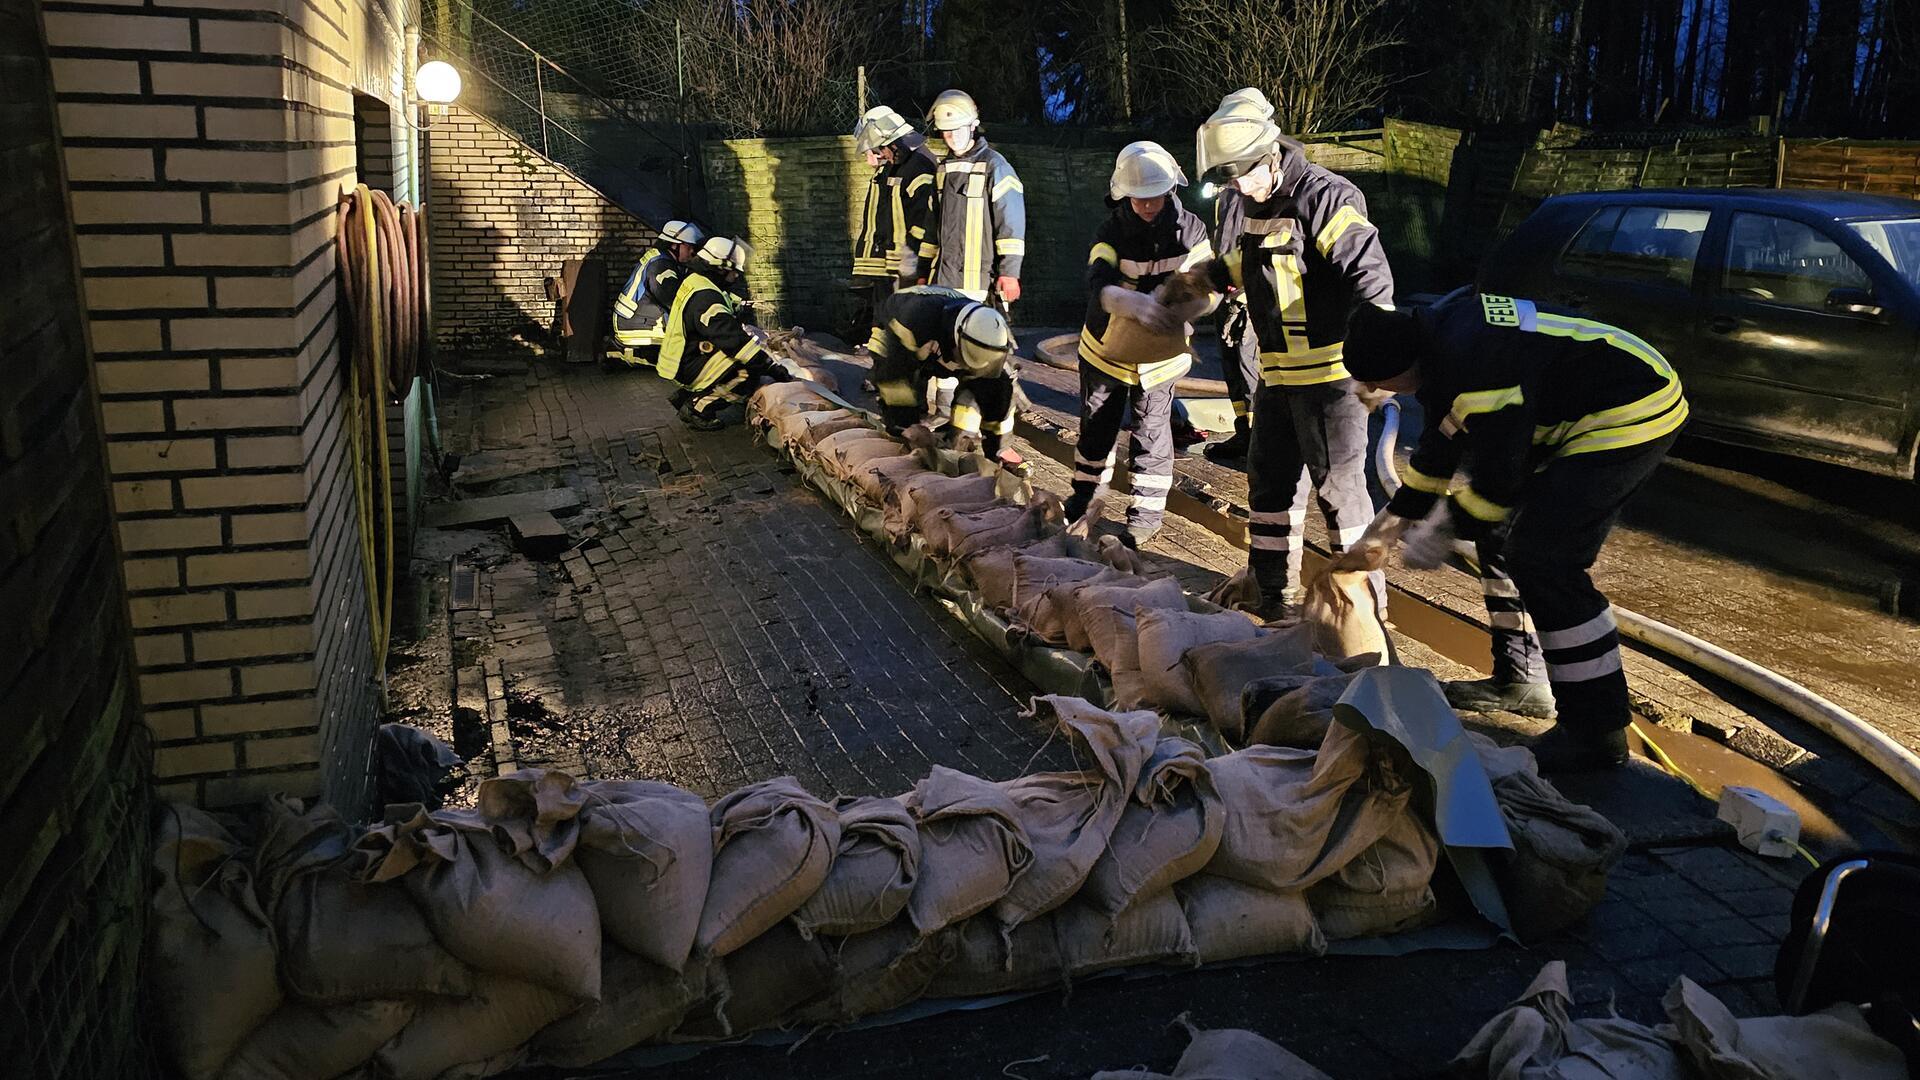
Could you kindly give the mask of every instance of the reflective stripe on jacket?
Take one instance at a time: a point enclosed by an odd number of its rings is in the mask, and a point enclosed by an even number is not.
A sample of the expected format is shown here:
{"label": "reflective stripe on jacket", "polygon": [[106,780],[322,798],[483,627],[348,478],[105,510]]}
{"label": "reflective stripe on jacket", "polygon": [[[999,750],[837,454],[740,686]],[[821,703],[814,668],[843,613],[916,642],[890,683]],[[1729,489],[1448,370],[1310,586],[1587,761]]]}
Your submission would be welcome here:
{"label": "reflective stripe on jacket", "polygon": [[647,251],[614,301],[614,324],[616,340],[623,346],[634,347],[658,345],[665,339],[664,315],[674,300],[684,269],[664,248],[654,247]]}
{"label": "reflective stripe on jacket", "polygon": [[1113,286],[1149,293],[1173,273],[1198,267],[1214,256],[1206,225],[1173,197],[1151,223],[1142,221],[1125,201],[1116,207],[1097,232],[1088,260],[1087,279],[1090,297],[1079,346],[1080,358],[1121,382],[1150,388],[1185,374],[1192,366],[1192,353],[1138,366],[1110,354],[1106,346],[1113,319],[1100,302],[1102,288]]}
{"label": "reflective stripe on jacket", "polygon": [[934,173],[937,163],[920,135],[905,135],[898,144],[904,152],[901,162],[874,170],[868,185],[860,226],[853,248],[853,276],[892,279],[901,272],[903,259],[908,249],[916,249],[927,234],[927,214],[933,200]]}
{"label": "reflective stripe on jacket", "polygon": [[930,283],[956,289],[984,301],[998,276],[1019,278],[1025,253],[1025,210],[1023,185],[1007,161],[982,138],[965,155],[948,157],[939,163],[934,190],[935,201],[931,230],[917,252],[916,267],[923,273],[926,260],[932,261]]}
{"label": "reflective stripe on jacket", "polygon": [[761,353],[761,345],[748,333],[738,317],[735,298],[701,272],[690,270],[685,274],[665,321],[666,331],[656,368],[661,376],[697,392],[708,388],[735,364],[745,363]]}

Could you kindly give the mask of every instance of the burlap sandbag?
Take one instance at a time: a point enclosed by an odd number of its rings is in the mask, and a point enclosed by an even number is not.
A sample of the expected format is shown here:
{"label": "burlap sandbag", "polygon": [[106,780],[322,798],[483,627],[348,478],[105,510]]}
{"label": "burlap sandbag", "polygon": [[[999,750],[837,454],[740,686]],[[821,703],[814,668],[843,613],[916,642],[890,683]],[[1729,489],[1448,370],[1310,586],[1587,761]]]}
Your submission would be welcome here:
{"label": "burlap sandbag", "polygon": [[1214,787],[1203,749],[1188,740],[1163,735],[1158,740],[1129,802],[1075,901],[1097,911],[1116,916],[1141,896],[1153,895],[1200,871],[1218,850],[1226,812]]}
{"label": "burlap sandbag", "polygon": [[444,1076],[480,1077],[508,1070],[524,1060],[523,1047],[541,1029],[578,1008],[580,1003],[570,997],[521,980],[483,974],[478,977],[473,992],[464,998],[422,998],[407,1026],[375,1054],[374,1069],[385,1080],[441,1080]]}
{"label": "burlap sandbag", "polygon": [[1380,617],[1366,571],[1326,569],[1308,583],[1302,609],[1303,621],[1312,627],[1315,651],[1332,659],[1372,656],[1375,664],[1388,664],[1394,659],[1390,636]]}
{"label": "burlap sandbag", "polygon": [[1416,928],[1434,921],[1439,913],[1431,883],[1436,868],[1440,846],[1437,838],[1403,794],[1396,817],[1381,838],[1331,875],[1308,889],[1306,897],[1325,936],[1333,941],[1381,936]]}
{"label": "burlap sandbag", "polygon": [[1670,986],[1661,1003],[1671,1025],[1657,1030],[1677,1042],[1698,1076],[1713,1080],[1900,1080],[1910,1075],[1900,1049],[1874,1032],[1858,1005],[1845,1001],[1810,1015],[1737,1019],[1724,1003],[1683,975]]}
{"label": "burlap sandbag", "polygon": [[884,504],[885,493],[889,486],[903,481],[908,477],[927,473],[926,467],[916,458],[910,455],[902,457],[883,456],[849,469],[849,478],[867,504],[878,508]]}
{"label": "burlap sandbag", "polygon": [[1172,274],[1151,292],[1175,319],[1174,329],[1169,331],[1153,330],[1125,315],[1111,316],[1102,351],[1116,363],[1135,366],[1157,363],[1189,354],[1191,349],[1192,322],[1199,320],[1210,310],[1214,300],[1204,274],[1194,269]]}
{"label": "burlap sandbag", "polygon": [[1207,644],[1251,640],[1261,633],[1255,623],[1241,612],[1198,614],[1180,610],[1138,608],[1135,612],[1138,631],[1140,666],[1146,693],[1153,705],[1179,715],[1205,715],[1207,705],[1198,695],[1183,658],[1190,649]]}
{"label": "burlap sandbag", "polygon": [[788,919],[781,921],[719,962],[709,977],[709,995],[714,1007],[693,1010],[672,1033],[671,1041],[706,1041],[728,1038],[777,1025],[786,1015],[807,1003],[830,995],[834,985],[834,966],[821,939],[804,939]]}
{"label": "burlap sandbag", "polygon": [[376,1053],[405,1027],[415,1012],[415,1002],[407,1000],[367,1000],[323,1007],[288,1001],[246,1039],[225,1068],[222,1080],[333,1080],[371,1061]]}
{"label": "burlap sandbag", "polygon": [[1065,631],[1067,647],[1077,651],[1092,651],[1091,629],[1088,624],[1090,614],[1100,609],[1132,612],[1143,609],[1186,610],[1186,595],[1177,579],[1171,577],[1145,578],[1130,575],[1128,579],[1108,582],[1089,580],[1070,591]]}
{"label": "burlap sandbag", "polygon": [[749,401],[749,411],[771,418],[797,411],[824,411],[834,407],[831,402],[819,394],[817,390],[803,382],[768,383],[753,393]]}
{"label": "burlap sandbag", "polygon": [[1266,890],[1214,874],[1199,873],[1175,886],[1202,963],[1211,963],[1256,956],[1289,954],[1318,956],[1325,953],[1327,942],[1303,893]]}
{"label": "burlap sandbag", "polygon": [[985,996],[1058,985],[1065,980],[1064,961],[1059,952],[1051,914],[1017,927],[1008,937],[993,916],[982,914],[955,927],[953,959],[932,978],[925,995],[934,998]]}
{"label": "burlap sandbag", "polygon": [[170,1061],[187,1080],[210,1080],[218,1075],[245,1039],[282,1005],[271,921],[256,899],[254,881],[237,840],[213,816],[185,804],[166,803],[158,809],[150,865],[157,881],[148,914],[147,992],[158,1013],[156,1023]]}
{"label": "burlap sandbag", "polygon": [[1040,540],[1022,545],[991,548],[969,555],[964,561],[966,572],[980,598],[991,607],[1003,609],[1012,607],[1013,601],[1016,561],[1020,557],[1048,559],[1069,558],[1085,561],[1094,561],[1096,552],[1082,538],[1061,532]]}
{"label": "burlap sandbag", "polygon": [[921,854],[917,879],[906,910],[921,934],[931,934],[991,907],[1032,864],[1034,854],[1016,806],[1006,793],[991,782],[937,765],[902,801],[914,816],[920,834]]}
{"label": "burlap sandbag", "polygon": [[1077,901],[1066,905],[1053,914],[1056,944],[1068,976],[1081,977],[1113,968],[1152,964],[1186,967],[1199,966],[1198,952],[1188,922],[1171,888],[1140,897],[1116,916]]}
{"label": "burlap sandbag", "polygon": [[1134,577],[1097,561],[1082,559],[1045,559],[1016,557],[1011,605],[1019,622],[1035,639],[1058,646],[1066,645],[1066,625],[1072,611],[1071,592],[1081,584],[1090,582],[1108,584],[1130,580]]}
{"label": "burlap sandbag", "polygon": [[603,943],[602,999],[546,1027],[533,1039],[530,1049],[533,1059],[549,1065],[571,1068],[586,1067],[673,1030],[696,1003],[707,997],[709,964],[700,961],[689,964],[680,973],[642,959],[609,939]]}
{"label": "burlap sandbag", "polygon": [[896,441],[883,437],[871,437],[849,441],[836,446],[831,461],[830,470],[836,477],[852,482],[866,466],[879,462],[896,460],[904,457],[907,453],[906,449]]}
{"label": "burlap sandbag", "polygon": [[1258,716],[1247,742],[1254,744],[1312,748],[1320,745],[1334,720],[1334,707],[1347,690],[1356,675],[1344,673],[1336,675],[1309,676],[1303,679],[1300,685],[1279,697]]}
{"label": "burlap sandbag", "polygon": [[1193,1038],[1171,1075],[1165,1075],[1136,1071],[1107,1071],[1095,1073],[1090,1080],[1332,1080],[1328,1075],[1265,1037],[1244,1029],[1201,1030],[1181,1018]]}
{"label": "burlap sandbag", "polygon": [[[1137,622],[1131,610],[1122,610],[1115,608],[1093,608],[1086,611],[1084,623],[1089,637],[1090,650],[1100,665],[1113,675],[1125,672],[1139,673],[1139,655]],[[1116,703],[1116,707],[1124,711],[1131,707]]]}
{"label": "burlap sandbag", "polygon": [[492,827],[476,812],[447,810],[428,815],[416,805],[389,807],[387,820],[368,829],[356,845],[368,861],[362,877],[369,883],[401,880],[444,947],[478,972],[519,980],[584,1001],[598,999],[601,929],[593,892],[578,867],[566,862],[543,875],[497,843]]}
{"label": "burlap sandbag", "polygon": [[837,851],[825,881],[794,914],[793,921],[804,938],[820,934],[847,936],[876,930],[893,921],[905,908],[915,885],[921,853],[919,832],[911,812],[898,800],[889,798],[844,798],[835,804],[841,828]]}
{"label": "burlap sandbag", "polygon": [[994,905],[994,916],[1011,928],[1061,906],[1079,890],[1104,850],[1135,789],[1157,739],[1160,718],[1149,712],[1110,713],[1074,696],[1046,695],[1032,698],[1030,716],[1067,739],[1082,770],[1030,774],[999,785],[1012,800],[1034,851],[1033,863]]}
{"label": "burlap sandbag", "polygon": [[1494,865],[1517,934],[1524,942],[1541,939],[1584,918],[1603,899],[1609,870],[1626,850],[1625,836],[1612,822],[1589,807],[1571,802],[1539,774],[1532,753],[1524,747],[1501,747],[1477,732],[1468,733],[1492,787],[1514,845],[1512,852],[1495,852]]}
{"label": "burlap sandbag", "polygon": [[569,861],[579,836],[581,812],[589,800],[589,795],[571,775],[557,770],[525,769],[483,781],[477,790],[475,811],[490,826],[497,841],[530,869],[544,873]]}
{"label": "burlap sandbag", "polygon": [[809,456],[820,441],[833,433],[858,428],[871,428],[871,422],[859,413],[844,409],[824,411],[790,413],[777,419],[775,423],[788,452]]}
{"label": "burlap sandbag", "polygon": [[992,501],[996,496],[996,478],[990,475],[944,476],[930,471],[905,476],[886,490],[883,497],[884,512],[883,523],[889,535],[898,541],[916,528],[924,515],[943,506],[975,506]]}
{"label": "burlap sandbag", "polygon": [[573,856],[592,888],[605,935],[643,960],[675,971],[683,968],[691,951],[706,900],[712,866],[712,830],[707,803],[695,794],[665,783],[636,780],[595,782],[584,785],[589,800],[580,817],[580,837]]}
{"label": "burlap sandbag", "polygon": [[1253,746],[1209,761],[1208,766],[1227,812],[1221,844],[1206,871],[1277,892],[1301,891],[1335,872],[1381,838],[1405,810],[1408,784],[1401,778],[1412,765],[1395,760],[1405,752],[1371,742],[1366,735],[1336,723],[1316,752],[1281,747]]}
{"label": "burlap sandbag", "polygon": [[907,1005],[924,995],[936,974],[953,961],[958,949],[959,930],[950,928],[924,938],[904,916],[880,929],[844,938],[826,939],[826,948],[837,970],[834,991],[795,1014],[797,1024],[843,1024]]}
{"label": "burlap sandbag", "polygon": [[345,865],[298,877],[284,895],[277,917],[281,945],[280,970],[286,993],[311,1004],[325,1005],[422,995],[462,996],[471,990],[474,973],[441,945],[403,884],[397,881],[369,884],[356,880]]}
{"label": "burlap sandbag", "polygon": [[1040,537],[1041,512],[1039,508],[1018,506],[1010,503],[993,503],[979,507],[946,506],[931,511],[920,518],[918,528],[929,554],[944,558],[963,556],[974,551],[1029,542]]}
{"label": "burlap sandbag", "polygon": [[710,885],[695,944],[705,954],[720,958],[752,941],[797,910],[825,881],[839,837],[839,822],[831,807],[805,791],[793,777],[784,777],[745,786],[716,802],[710,815],[714,830],[714,855]]}
{"label": "burlap sandbag", "polygon": [[1242,714],[1242,692],[1247,684],[1263,676],[1294,669],[1313,663],[1312,628],[1302,624],[1281,628],[1249,640],[1211,643],[1191,648],[1183,658],[1196,693],[1204,705],[1206,716],[1228,741],[1237,745],[1244,740],[1251,720]]}

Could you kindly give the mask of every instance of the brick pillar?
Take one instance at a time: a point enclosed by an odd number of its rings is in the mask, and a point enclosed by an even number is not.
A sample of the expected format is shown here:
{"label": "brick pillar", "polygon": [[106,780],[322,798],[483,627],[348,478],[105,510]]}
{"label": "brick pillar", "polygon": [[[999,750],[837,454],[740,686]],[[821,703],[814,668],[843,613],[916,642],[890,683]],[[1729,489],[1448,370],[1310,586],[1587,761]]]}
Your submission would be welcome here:
{"label": "brick pillar", "polygon": [[158,740],[155,767],[164,795],[231,804],[277,790],[327,795],[354,811],[363,796],[376,692],[348,448],[333,247],[333,209],[342,187],[355,182],[353,89],[397,100],[400,27],[340,0],[275,7],[168,0],[105,14],[92,5],[49,0],[43,4],[75,211],[146,718]]}

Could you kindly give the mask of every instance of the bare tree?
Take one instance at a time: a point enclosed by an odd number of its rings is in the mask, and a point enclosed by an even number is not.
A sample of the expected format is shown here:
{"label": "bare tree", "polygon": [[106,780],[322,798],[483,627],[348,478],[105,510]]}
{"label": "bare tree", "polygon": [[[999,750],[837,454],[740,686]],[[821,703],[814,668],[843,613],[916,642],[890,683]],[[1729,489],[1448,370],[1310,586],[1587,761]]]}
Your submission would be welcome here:
{"label": "bare tree", "polygon": [[1287,132],[1308,133],[1342,125],[1381,104],[1393,78],[1381,62],[1385,51],[1401,43],[1397,28],[1386,19],[1387,0],[1173,0],[1171,22],[1147,35],[1154,62],[1170,86],[1177,88],[1185,111],[1207,114],[1225,93],[1242,86],[1261,87],[1274,102],[1277,123]]}

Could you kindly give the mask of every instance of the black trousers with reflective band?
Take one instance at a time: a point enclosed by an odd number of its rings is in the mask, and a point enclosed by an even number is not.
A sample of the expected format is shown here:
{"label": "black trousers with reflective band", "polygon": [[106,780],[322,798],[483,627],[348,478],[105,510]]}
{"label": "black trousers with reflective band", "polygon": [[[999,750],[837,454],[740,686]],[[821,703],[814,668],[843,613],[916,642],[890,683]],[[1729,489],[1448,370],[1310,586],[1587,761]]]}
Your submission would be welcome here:
{"label": "black trousers with reflective band", "polygon": [[1491,564],[1482,556],[1483,580],[1512,583],[1522,615],[1530,616],[1534,633],[1521,630],[1506,662],[1512,666],[1537,654],[1555,698],[1560,723],[1579,734],[1600,734],[1624,728],[1630,720],[1628,690],[1621,660],[1618,632],[1610,602],[1595,586],[1589,572],[1626,502],[1652,476],[1678,436],[1677,432],[1639,446],[1554,459],[1531,479]]}
{"label": "black trousers with reflective band", "polygon": [[743,402],[756,387],[760,379],[772,377],[776,364],[762,351],[744,363],[735,363],[723,372],[715,382],[703,391],[694,391],[683,388],[671,399],[676,407],[691,403],[693,412],[703,419],[714,419],[730,405]]}
{"label": "black trousers with reflective band", "polygon": [[[1264,600],[1296,602],[1301,598],[1304,525],[1309,498],[1316,494],[1333,549],[1342,551],[1359,539],[1375,513],[1364,475],[1368,444],[1367,415],[1350,379],[1315,386],[1297,387],[1262,386],[1255,392],[1252,440],[1248,461],[1250,517],[1249,528],[1249,565]],[[1376,597],[1384,604],[1384,582],[1376,582]]]}
{"label": "black trousers with reflective band", "polygon": [[1072,496],[1075,511],[1082,509],[1101,485],[1111,480],[1117,455],[1116,442],[1131,405],[1133,426],[1129,468],[1133,498],[1128,514],[1129,529],[1148,532],[1160,528],[1172,482],[1175,451],[1172,430],[1176,380],[1169,380],[1148,390],[1118,379],[1082,360],[1080,367],[1081,399],[1079,442],[1075,454]]}
{"label": "black trousers with reflective band", "polygon": [[851,317],[853,335],[848,341],[863,342],[868,340],[875,326],[875,315],[881,303],[895,291],[897,279],[890,276],[885,278],[856,277],[852,279],[851,289],[854,299],[854,308]]}

